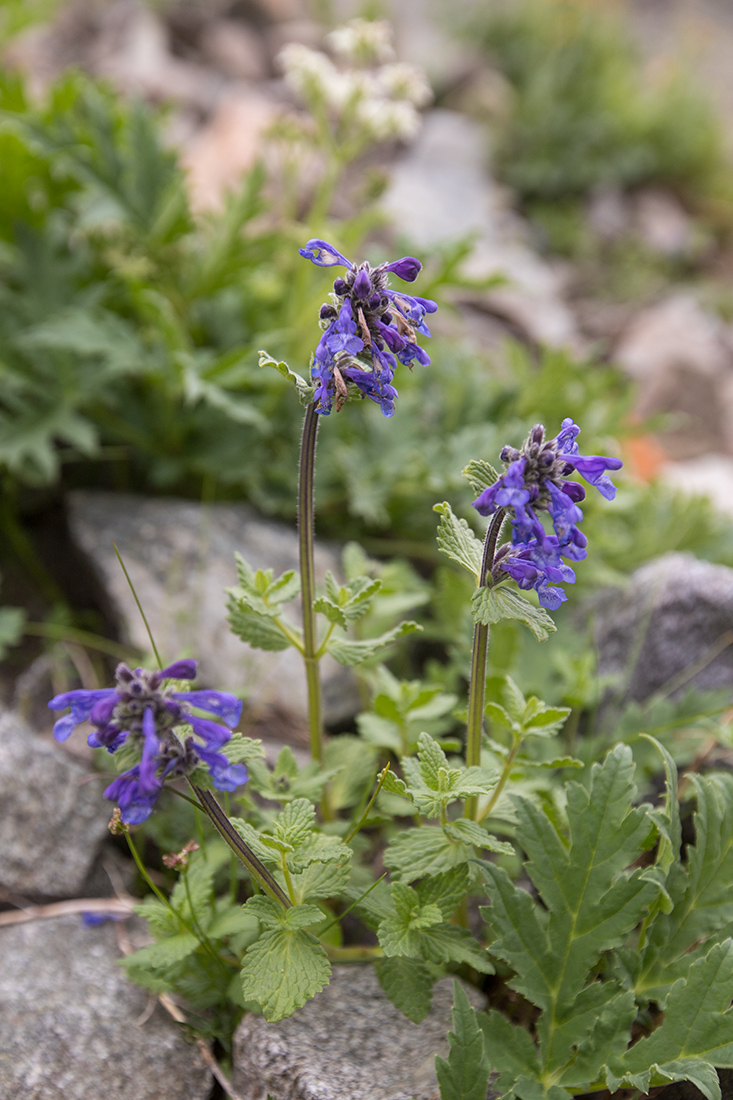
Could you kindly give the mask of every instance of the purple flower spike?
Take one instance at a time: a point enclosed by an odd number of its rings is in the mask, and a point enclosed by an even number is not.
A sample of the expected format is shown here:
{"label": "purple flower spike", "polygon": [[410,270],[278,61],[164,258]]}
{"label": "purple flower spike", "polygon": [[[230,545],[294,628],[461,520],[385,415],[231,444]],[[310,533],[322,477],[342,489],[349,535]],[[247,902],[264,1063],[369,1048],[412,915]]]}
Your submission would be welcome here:
{"label": "purple flower spike", "polygon": [[[95,727],[87,742],[94,747],[104,747],[112,754],[123,744],[139,752],[138,761],[108,786],[104,796],[118,803],[125,824],[139,824],[149,817],[166,781],[189,775],[195,768],[206,767],[215,786],[223,790],[232,790],[246,782],[247,772],[243,766],[232,764],[220,750],[226,745],[241,715],[242,702],[230,693],[208,690],[175,693],[167,680],[191,679],[197,664],[191,660],[181,660],[160,671],[132,670],[123,663],[117,667],[115,688],[92,691],[78,690],[56,696],[49,705],[54,710],[71,707],[71,712],[56,723],[56,736],[64,740],[78,723],[88,720]],[[193,711],[202,711],[220,720],[201,717]],[[176,727],[188,727],[177,735]],[[192,727],[195,737],[188,736]]]}
{"label": "purple flower spike", "polygon": [[320,316],[324,331],[313,356],[311,372],[315,385],[314,401],[317,413],[327,415],[335,404],[338,412],[354,390],[379,404],[385,416],[394,415],[397,390],[390,384],[400,362],[412,369],[413,361],[428,366],[430,358],[417,342],[418,334],[431,336],[423,318],[437,309],[437,303],[391,290],[388,285],[389,275],[394,274],[408,282],[414,281],[423,266],[415,257],[407,257],[372,268],[368,263],[352,264],[334,247],[321,239],[311,239],[299,253],[319,266],[343,265],[348,271],[334,281],[332,302],[321,306]]}
{"label": "purple flower spike", "polygon": [[[521,589],[537,591],[541,606],[556,610],[568,598],[558,584],[575,582],[575,573],[563,559],[579,561],[586,557],[586,536],[578,529],[584,515],[577,504],[585,498],[585,489],[579,484],[566,479],[575,469],[607,499],[613,499],[616,490],[606,472],[621,468],[622,460],[597,456],[581,456],[576,442],[580,429],[570,418],[565,418],[557,438],[546,440],[544,426],[536,425],[521,448],[505,447],[501,455],[506,471],[474,501],[474,507],[485,517],[505,508],[510,515],[512,528],[511,542],[499,547],[491,570],[495,581],[504,573],[512,577]],[[550,515],[554,534],[548,534],[539,517],[544,512]]]}

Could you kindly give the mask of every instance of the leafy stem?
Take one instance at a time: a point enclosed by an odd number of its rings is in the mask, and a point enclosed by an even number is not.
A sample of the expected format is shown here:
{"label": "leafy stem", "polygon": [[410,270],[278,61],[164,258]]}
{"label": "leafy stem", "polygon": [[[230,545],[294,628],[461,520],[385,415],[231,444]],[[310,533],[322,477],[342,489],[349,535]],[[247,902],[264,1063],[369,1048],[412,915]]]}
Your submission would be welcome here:
{"label": "leafy stem", "polygon": [[[486,667],[488,652],[489,628],[487,624],[476,622],[474,632],[469,692],[466,743],[466,767],[480,766],[481,746],[485,693]],[[488,528],[484,544],[481,566],[478,581],[479,589],[490,583],[491,571],[493,566],[497,543],[505,515],[505,509],[499,509],[495,514]],[[465,803],[464,816],[470,819],[475,816],[477,808],[477,796],[470,796]]]}

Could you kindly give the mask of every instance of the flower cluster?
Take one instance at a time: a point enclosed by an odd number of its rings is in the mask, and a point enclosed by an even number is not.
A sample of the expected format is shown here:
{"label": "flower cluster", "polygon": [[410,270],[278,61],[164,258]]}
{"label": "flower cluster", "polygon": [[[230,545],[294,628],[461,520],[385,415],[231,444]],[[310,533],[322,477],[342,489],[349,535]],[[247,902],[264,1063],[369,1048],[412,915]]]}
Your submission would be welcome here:
{"label": "flower cluster", "polygon": [[[580,455],[576,439],[581,429],[566,417],[556,438],[546,440],[543,425],[535,425],[520,450],[506,446],[500,455],[506,467],[506,471],[473,502],[480,514],[486,516],[505,508],[511,512],[512,540],[500,547],[494,559],[493,574],[503,571],[511,576],[523,590],[535,589],[543,606],[555,610],[567,597],[564,591],[556,586],[562,582],[575,582],[575,573],[563,560],[577,561],[585,558],[587,541],[578,526],[584,515],[578,505],[586,496],[583,486],[566,478],[577,471],[607,499],[614,499],[616,490],[607,473],[622,467],[621,459]],[[555,534],[547,534],[538,514],[544,511],[550,514]]]}
{"label": "flower cluster", "polygon": [[[175,691],[168,680],[193,680],[196,675],[196,661],[182,660],[160,671],[132,670],[122,662],[116,670],[116,687],[96,690],[73,690],[55,696],[48,705],[53,711],[71,709],[54,724],[54,737],[65,742],[77,725],[88,720],[95,728],[88,738],[88,744],[115,753],[123,744],[140,751],[140,761],[117,777],[104,793],[106,798],[118,802],[123,822],[137,825],[149,816],[166,780],[187,775],[202,764],[207,768],[214,787],[230,792],[247,781],[247,770],[242,764],[231,764],[220,750],[228,742],[241,714],[242,702],[227,692],[204,690],[185,692]],[[193,708],[215,716],[220,722],[197,716]],[[179,737],[175,728],[185,726]]]}
{"label": "flower cluster", "polygon": [[392,382],[398,361],[410,367],[414,360],[424,365],[429,364],[430,358],[417,342],[417,333],[431,336],[424,317],[437,309],[436,302],[389,289],[387,276],[391,273],[408,282],[414,281],[423,266],[416,258],[407,257],[372,268],[368,263],[353,264],[332,246],[323,240],[311,239],[299,253],[320,267],[339,265],[347,268],[345,275],[336,279],[331,303],[322,305],[320,315],[324,331],[313,358],[312,375],[316,383],[315,401],[318,413],[329,414],[335,398],[337,411],[341,408],[348,395],[348,383],[352,383],[360,393],[378,403],[386,417],[393,416],[397,394]]}
{"label": "flower cluster", "polygon": [[340,68],[323,52],[314,50],[300,43],[290,43],[279,53],[278,60],[288,82],[313,112],[324,110],[342,128],[341,139],[346,136],[360,143],[394,139],[405,140],[414,137],[420,125],[419,109],[431,101],[432,91],[422,70],[406,63],[392,62],[391,30],[388,23],[356,19],[326,37],[334,54],[350,68]]}

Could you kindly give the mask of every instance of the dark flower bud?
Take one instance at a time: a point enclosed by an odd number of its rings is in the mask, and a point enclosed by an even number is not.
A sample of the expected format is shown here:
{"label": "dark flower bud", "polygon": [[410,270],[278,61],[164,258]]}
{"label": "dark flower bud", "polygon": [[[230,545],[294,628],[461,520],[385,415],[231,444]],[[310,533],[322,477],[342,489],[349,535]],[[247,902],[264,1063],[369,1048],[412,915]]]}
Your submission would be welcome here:
{"label": "dark flower bud", "polygon": [[371,282],[368,272],[362,267],[358,272],[354,281],[353,288],[353,292],[358,299],[366,299],[372,289]]}

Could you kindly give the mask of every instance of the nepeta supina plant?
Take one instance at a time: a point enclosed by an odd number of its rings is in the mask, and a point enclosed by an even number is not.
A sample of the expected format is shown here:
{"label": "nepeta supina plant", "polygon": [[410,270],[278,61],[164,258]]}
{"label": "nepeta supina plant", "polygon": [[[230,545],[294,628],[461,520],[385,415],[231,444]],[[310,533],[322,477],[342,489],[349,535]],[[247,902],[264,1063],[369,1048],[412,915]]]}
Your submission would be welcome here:
{"label": "nepeta supina plant", "polygon": [[321,307],[320,318],[324,330],[311,361],[311,374],[315,388],[305,415],[299,466],[299,544],[303,624],[303,653],[307,678],[311,756],[323,763],[323,730],[319,665],[321,650],[317,635],[315,614],[314,531],[314,473],[318,418],[342,409],[349,396],[368,397],[378,404],[386,417],[393,416],[398,393],[392,382],[399,362],[411,368],[414,360],[426,366],[431,360],[417,342],[417,335],[431,335],[424,318],[438,309],[435,302],[389,288],[389,274],[413,283],[423,266],[414,256],[372,267],[368,263],[354,264],[325,240],[313,238],[298,252],[319,267],[345,266],[347,272],[334,280],[332,300]]}
{"label": "nepeta supina plant", "polygon": [[[570,711],[529,698],[507,677],[502,705],[484,702],[489,625],[518,619],[542,641],[555,626],[546,609],[557,610],[587,548],[580,526],[585,489],[571,478],[576,472],[610,501],[620,460],[579,454],[577,425],[567,418],[554,439],[538,424],[521,447],[503,449],[504,473],[477,459],[463,471],[476,492],[475,509],[491,520],[484,543],[442,503],[439,548],[469,570],[479,582],[471,604],[475,623],[465,765],[422,729],[414,758],[405,744],[399,778],[388,764],[366,780],[356,767],[339,795],[337,780],[322,803],[321,821],[349,811],[322,828],[315,806],[330,777],[354,764],[353,739],[333,739],[326,771],[312,763],[299,770],[291,751],[283,750],[273,772],[259,759],[260,745],[231,735],[241,704],[226,692],[184,692],[176,681],[192,679],[196,663],[182,660],[155,673],[120,665],[114,689],[66,692],[50,702],[53,709],[72,708],[55,726],[62,740],[84,719],[95,727],[88,742],[124,757],[126,770],[107,790],[128,826],[146,821],[166,783],[185,776],[195,799],[265,893],[251,892],[241,907],[237,874],[230,871],[229,900],[216,894],[222,852],[190,844],[163,862],[182,873],[169,898],[158,890],[140,906],[158,940],[127,958],[128,972],[140,984],[202,998],[202,1006],[255,1003],[269,1021],[288,1016],[328,984],[331,961],[373,961],[388,997],[417,1024],[428,1015],[434,980],[449,969],[488,975],[503,960],[497,979],[521,995],[531,1030],[494,1009],[481,1021],[458,985],[449,1059],[436,1061],[442,1100],[484,1100],[490,1078],[505,1100],[570,1100],[573,1095],[692,1079],[710,1100],[721,1100],[714,1066],[733,1066],[733,941],[728,936],[733,868],[730,843],[733,799],[731,776],[692,777],[697,796],[696,841],[683,862],[675,761],[657,741],[667,780],[663,806],[639,805],[631,747],[623,743],[565,790],[564,812],[550,815],[534,790],[513,798],[509,822],[498,801],[509,783],[582,762],[535,749],[537,740],[554,738]],[[410,257],[374,268],[352,264],[325,241],[313,240],[300,252],[319,266],[345,266],[321,318],[324,331],[311,364],[312,382],[263,356],[294,383],[307,407],[301,455],[299,513],[304,626],[303,633],[281,613],[301,584],[293,569],[279,577],[239,562],[240,589],[231,591],[230,622],[240,637],[264,649],[297,648],[307,662],[312,755],[324,764],[318,664],[327,651],[344,665],[357,665],[416,624],[405,623],[377,638],[350,640],[347,627],[367,611],[380,583],[372,576],[351,576],[343,586],[329,575],[317,598],[313,573],[313,477],[317,424],[351,397],[370,397],[388,417],[394,412],[396,368],[428,360],[416,341],[434,304],[388,288],[389,274],[413,280],[421,265]],[[416,828],[390,828],[387,843],[373,844],[390,802],[370,813],[380,791],[399,796],[414,814]],[[352,909],[376,932],[377,944],[334,944],[331,927]],[[228,792],[247,776],[237,759],[250,761],[250,786],[260,798],[239,800],[245,818],[229,818],[206,784]],[[486,941],[469,931],[465,899],[482,889],[487,882]],[[363,726],[355,751],[378,770],[377,748],[388,744],[378,722]],[[530,892],[485,852],[515,858],[524,851]],[[376,856],[389,872],[363,890],[359,848]],[[436,716],[434,693],[409,684],[417,722]],[[499,731],[481,762],[483,716]],[[375,831],[369,843],[349,846],[365,824]],[[514,842],[501,841],[484,823],[496,808],[492,824]],[[315,614],[326,617],[325,631],[316,637]],[[389,707],[393,719],[410,709]],[[230,984],[240,966],[237,993]],[[539,609],[525,594],[536,591]]]}
{"label": "nepeta supina plant", "polygon": [[[491,622],[508,615],[491,607],[492,589],[512,578],[521,590],[537,590],[540,606],[555,610],[568,598],[560,583],[575,583],[575,572],[566,562],[585,559],[587,539],[578,527],[584,515],[578,505],[585,497],[584,486],[568,478],[577,471],[607,499],[614,499],[616,490],[607,473],[622,468],[619,458],[580,455],[577,439],[580,429],[570,418],[565,418],[558,436],[547,440],[544,426],[536,424],[519,450],[507,445],[500,454],[506,470],[500,475],[485,464],[481,476],[488,481],[473,505],[482,516],[492,516],[484,543],[478,579],[478,589],[487,597],[482,607],[479,599],[474,633],[467,727],[466,760],[468,767],[480,764],[489,627]],[[499,784],[481,818],[493,807],[508,777],[512,761],[511,753]],[[511,541],[498,545],[505,520],[511,520]],[[466,816],[473,817],[477,812],[477,801],[471,797],[466,804]],[[542,512],[550,517],[554,534],[549,534],[541,521]],[[475,484],[468,466],[466,474]]]}

